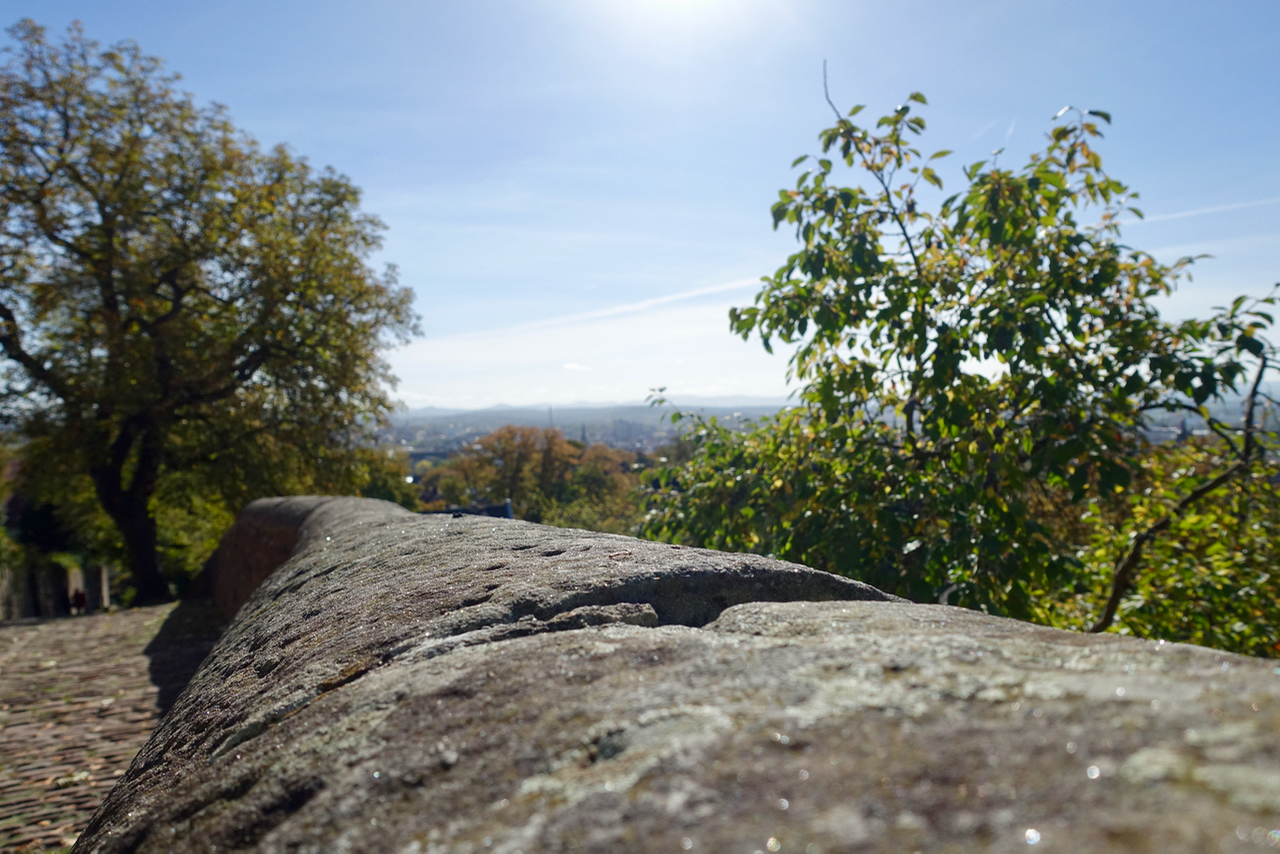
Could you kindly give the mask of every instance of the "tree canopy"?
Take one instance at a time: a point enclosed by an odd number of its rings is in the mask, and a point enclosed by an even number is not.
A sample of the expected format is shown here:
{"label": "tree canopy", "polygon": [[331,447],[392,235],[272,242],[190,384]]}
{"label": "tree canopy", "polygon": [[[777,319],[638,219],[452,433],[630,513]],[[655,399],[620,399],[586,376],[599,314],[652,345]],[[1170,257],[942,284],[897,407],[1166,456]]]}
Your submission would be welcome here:
{"label": "tree canopy", "polygon": [[[1154,414],[1181,411],[1204,418],[1233,449],[1220,455],[1221,466],[1183,481],[1147,521],[1166,529],[1197,500],[1265,461],[1256,418],[1239,427],[1213,419],[1204,405],[1232,394],[1258,397],[1258,382],[1274,361],[1262,333],[1272,323],[1264,301],[1238,300],[1211,320],[1164,321],[1153,300],[1170,292],[1193,259],[1165,263],[1120,242],[1121,223],[1137,194],[1104,172],[1096,144],[1107,113],[1064,109],[1045,146],[1016,171],[987,160],[963,168],[964,188],[928,209],[924,189],[943,190],[936,162],[947,150],[925,157],[914,145],[926,122],[912,111],[926,102],[916,93],[871,128],[855,124],[858,106],[820,135],[823,156],[796,160],[809,166],[773,207],[774,225],[793,225],[801,248],[764,284],[753,305],[729,312],[734,333],[798,344],[788,371],[805,384],[801,405],[743,435],[695,419],[691,435],[701,446],[690,462],[667,470],[644,527],[650,536],[773,553],[858,577],[916,600],[951,602],[1021,617],[1044,616],[1044,603],[1082,583],[1081,551],[1062,528],[1062,509],[1129,496],[1152,451],[1144,436]],[[1118,598],[1130,592],[1121,557],[1116,564]],[[864,184],[840,182],[842,169],[854,170]]]}
{"label": "tree canopy", "polygon": [[415,331],[410,292],[398,286],[393,267],[378,273],[368,263],[384,225],[359,209],[360,191],[333,169],[317,170],[282,146],[266,151],[233,127],[221,106],[197,107],[155,60],[128,41],[103,50],[74,25],[60,43],[51,43],[43,28],[26,19],[8,30],[14,42],[0,80],[0,408],[26,441],[25,462],[91,480],[93,494],[122,537],[141,602],[169,595],[157,560],[156,497],[164,482],[183,482],[237,504],[256,495],[301,489],[350,490],[352,455],[392,406],[387,387],[394,381],[378,352]]}
{"label": "tree canopy", "polygon": [[647,458],[634,452],[566,439],[559,429],[508,425],[480,438],[445,463],[422,471],[423,499],[426,507],[439,511],[452,505],[499,504],[509,498],[516,518],[557,526],[631,534],[639,514],[639,501],[635,493],[641,471],[649,463]]}

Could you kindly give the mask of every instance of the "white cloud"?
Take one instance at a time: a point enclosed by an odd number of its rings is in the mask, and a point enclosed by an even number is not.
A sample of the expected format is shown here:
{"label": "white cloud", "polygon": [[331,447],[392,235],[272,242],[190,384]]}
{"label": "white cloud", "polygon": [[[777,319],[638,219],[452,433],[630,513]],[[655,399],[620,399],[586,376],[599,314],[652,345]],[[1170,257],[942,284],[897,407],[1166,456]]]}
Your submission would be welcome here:
{"label": "white cloud", "polygon": [[746,343],[728,331],[727,310],[748,300],[698,299],[728,286],[540,323],[417,341],[390,354],[389,359],[401,381],[395,395],[410,406],[486,407],[500,403],[517,405],[641,401],[656,387],[666,387],[668,398],[733,395],[783,397],[791,391],[784,379],[789,352],[776,346],[772,356],[754,339]]}

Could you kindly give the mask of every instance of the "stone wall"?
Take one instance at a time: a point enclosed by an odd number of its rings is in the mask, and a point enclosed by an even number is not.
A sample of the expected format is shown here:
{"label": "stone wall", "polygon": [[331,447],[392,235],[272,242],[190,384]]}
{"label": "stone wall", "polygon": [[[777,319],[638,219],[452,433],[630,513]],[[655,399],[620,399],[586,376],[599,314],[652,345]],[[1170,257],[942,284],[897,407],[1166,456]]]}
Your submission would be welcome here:
{"label": "stone wall", "polygon": [[67,569],[58,563],[37,553],[25,555],[17,551],[12,562],[0,564],[0,620],[13,620],[37,617],[42,618],[69,616],[70,612],[69,582]]}
{"label": "stone wall", "polygon": [[245,589],[288,544],[289,558],[262,582],[81,837],[74,851],[342,851],[439,852],[674,851],[742,852],[945,851],[1253,851],[1280,844],[1280,675],[1271,663],[1183,645],[1062,632],[949,607],[909,604],[852,581],[758,556],[727,554],[498,519],[415,516],[383,501],[292,499],[253,506],[226,541],[205,583],[210,591]]}
{"label": "stone wall", "polygon": [[33,581],[30,573],[25,566],[17,562],[9,563],[0,561],[0,622],[34,616],[36,609]]}

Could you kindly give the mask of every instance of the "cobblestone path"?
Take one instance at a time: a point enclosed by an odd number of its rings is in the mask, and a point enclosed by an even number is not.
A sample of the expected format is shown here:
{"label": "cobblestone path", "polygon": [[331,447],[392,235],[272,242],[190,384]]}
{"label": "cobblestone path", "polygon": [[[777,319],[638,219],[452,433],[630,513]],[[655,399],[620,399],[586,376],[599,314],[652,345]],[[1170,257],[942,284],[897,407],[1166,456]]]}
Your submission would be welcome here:
{"label": "cobblestone path", "polygon": [[206,604],[182,603],[81,617],[0,624],[0,852],[63,849],[71,846],[115,781],[122,774],[212,646],[222,627]]}

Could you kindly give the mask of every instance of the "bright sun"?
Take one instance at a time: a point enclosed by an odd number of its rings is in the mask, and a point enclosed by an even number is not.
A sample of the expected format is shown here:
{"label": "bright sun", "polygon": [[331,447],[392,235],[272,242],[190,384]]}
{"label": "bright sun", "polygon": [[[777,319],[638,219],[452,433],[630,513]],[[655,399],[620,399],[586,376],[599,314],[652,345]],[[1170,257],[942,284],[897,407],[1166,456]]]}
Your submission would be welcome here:
{"label": "bright sun", "polygon": [[647,24],[665,26],[676,24],[687,26],[695,26],[731,17],[736,18],[748,12],[752,4],[748,2],[723,0],[638,0],[638,2],[610,4],[611,10],[625,21],[643,26]]}

